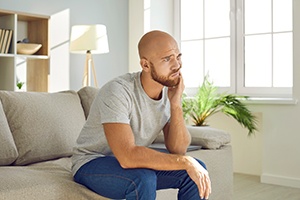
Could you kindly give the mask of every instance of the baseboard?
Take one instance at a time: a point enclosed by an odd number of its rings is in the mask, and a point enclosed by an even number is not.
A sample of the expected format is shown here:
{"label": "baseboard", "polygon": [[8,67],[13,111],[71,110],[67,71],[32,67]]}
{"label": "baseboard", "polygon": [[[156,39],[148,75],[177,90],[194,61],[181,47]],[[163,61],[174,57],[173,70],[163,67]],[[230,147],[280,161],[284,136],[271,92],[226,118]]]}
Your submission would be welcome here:
{"label": "baseboard", "polygon": [[280,176],[269,174],[262,174],[260,180],[261,178],[261,182],[264,183],[277,185],[291,187],[296,188],[300,188],[300,179],[298,178],[294,178],[290,177]]}

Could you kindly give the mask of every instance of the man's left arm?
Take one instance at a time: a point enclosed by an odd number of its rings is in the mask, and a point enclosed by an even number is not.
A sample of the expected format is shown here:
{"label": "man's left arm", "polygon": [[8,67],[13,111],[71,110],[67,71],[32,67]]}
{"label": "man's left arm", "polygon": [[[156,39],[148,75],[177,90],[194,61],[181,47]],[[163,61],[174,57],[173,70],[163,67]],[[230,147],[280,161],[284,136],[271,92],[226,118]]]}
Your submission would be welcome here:
{"label": "man's left arm", "polygon": [[181,99],[184,88],[184,85],[183,80],[181,75],[180,77],[180,81],[178,85],[176,87],[172,87],[168,88],[168,96],[170,103],[170,113],[171,115],[170,122],[165,125],[164,130],[164,134],[165,144],[170,153],[177,154],[185,154],[188,146],[189,146],[191,139],[190,135],[186,127],[183,116],[182,106]]}

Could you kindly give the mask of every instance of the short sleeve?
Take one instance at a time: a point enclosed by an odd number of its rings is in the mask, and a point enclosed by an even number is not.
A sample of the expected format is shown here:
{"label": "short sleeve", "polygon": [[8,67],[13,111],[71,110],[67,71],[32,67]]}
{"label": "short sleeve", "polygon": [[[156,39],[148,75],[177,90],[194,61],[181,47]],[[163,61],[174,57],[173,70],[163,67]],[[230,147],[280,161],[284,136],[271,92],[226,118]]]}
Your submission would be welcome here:
{"label": "short sleeve", "polygon": [[99,96],[98,95],[99,101],[99,107],[101,115],[101,123],[124,123],[128,124],[130,123],[131,101],[131,95],[129,89],[126,87],[120,82],[115,81],[109,83],[111,84],[107,84],[100,89]]}

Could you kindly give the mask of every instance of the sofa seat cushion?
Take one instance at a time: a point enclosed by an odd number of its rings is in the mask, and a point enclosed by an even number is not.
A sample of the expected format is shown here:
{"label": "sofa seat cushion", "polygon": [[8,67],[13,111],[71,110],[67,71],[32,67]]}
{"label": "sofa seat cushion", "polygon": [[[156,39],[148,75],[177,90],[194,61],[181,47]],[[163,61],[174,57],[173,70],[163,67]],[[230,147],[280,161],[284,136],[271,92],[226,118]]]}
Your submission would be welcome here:
{"label": "sofa seat cushion", "polygon": [[0,91],[0,98],[2,102],[4,111],[17,148],[19,155],[14,164],[17,165],[24,165],[36,162],[68,156],[72,155],[72,151],[81,129],[85,121],[85,118],[78,94],[74,91],[67,91],[55,93],[24,92]]}
{"label": "sofa seat cushion", "polygon": [[102,200],[106,200],[106,198],[102,197],[81,185],[74,182],[71,172],[71,158],[62,158],[56,160],[44,162],[27,166],[14,166],[0,167],[0,186],[0,199],[11,200],[9,199],[38,200],[69,199]]}
{"label": "sofa seat cushion", "polygon": [[1,100],[0,103],[0,165],[9,165],[13,163],[16,159],[18,156],[17,148],[16,147],[14,142],[13,137],[9,128],[9,127],[5,114],[3,110]]}

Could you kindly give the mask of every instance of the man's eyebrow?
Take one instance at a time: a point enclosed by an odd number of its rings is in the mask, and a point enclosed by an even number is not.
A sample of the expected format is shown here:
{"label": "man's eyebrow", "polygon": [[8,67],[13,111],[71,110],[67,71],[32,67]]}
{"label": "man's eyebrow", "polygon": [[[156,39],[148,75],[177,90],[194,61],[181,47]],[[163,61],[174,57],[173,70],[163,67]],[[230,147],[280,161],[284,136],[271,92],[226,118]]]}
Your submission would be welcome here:
{"label": "man's eyebrow", "polygon": [[[172,55],[165,56],[160,59],[162,59],[169,58],[173,56],[174,56],[174,54],[170,54]],[[182,53],[180,53],[175,57],[181,57],[182,55]]]}
{"label": "man's eyebrow", "polygon": [[171,55],[165,56],[160,59],[170,58],[170,57],[174,55],[172,53]]}

